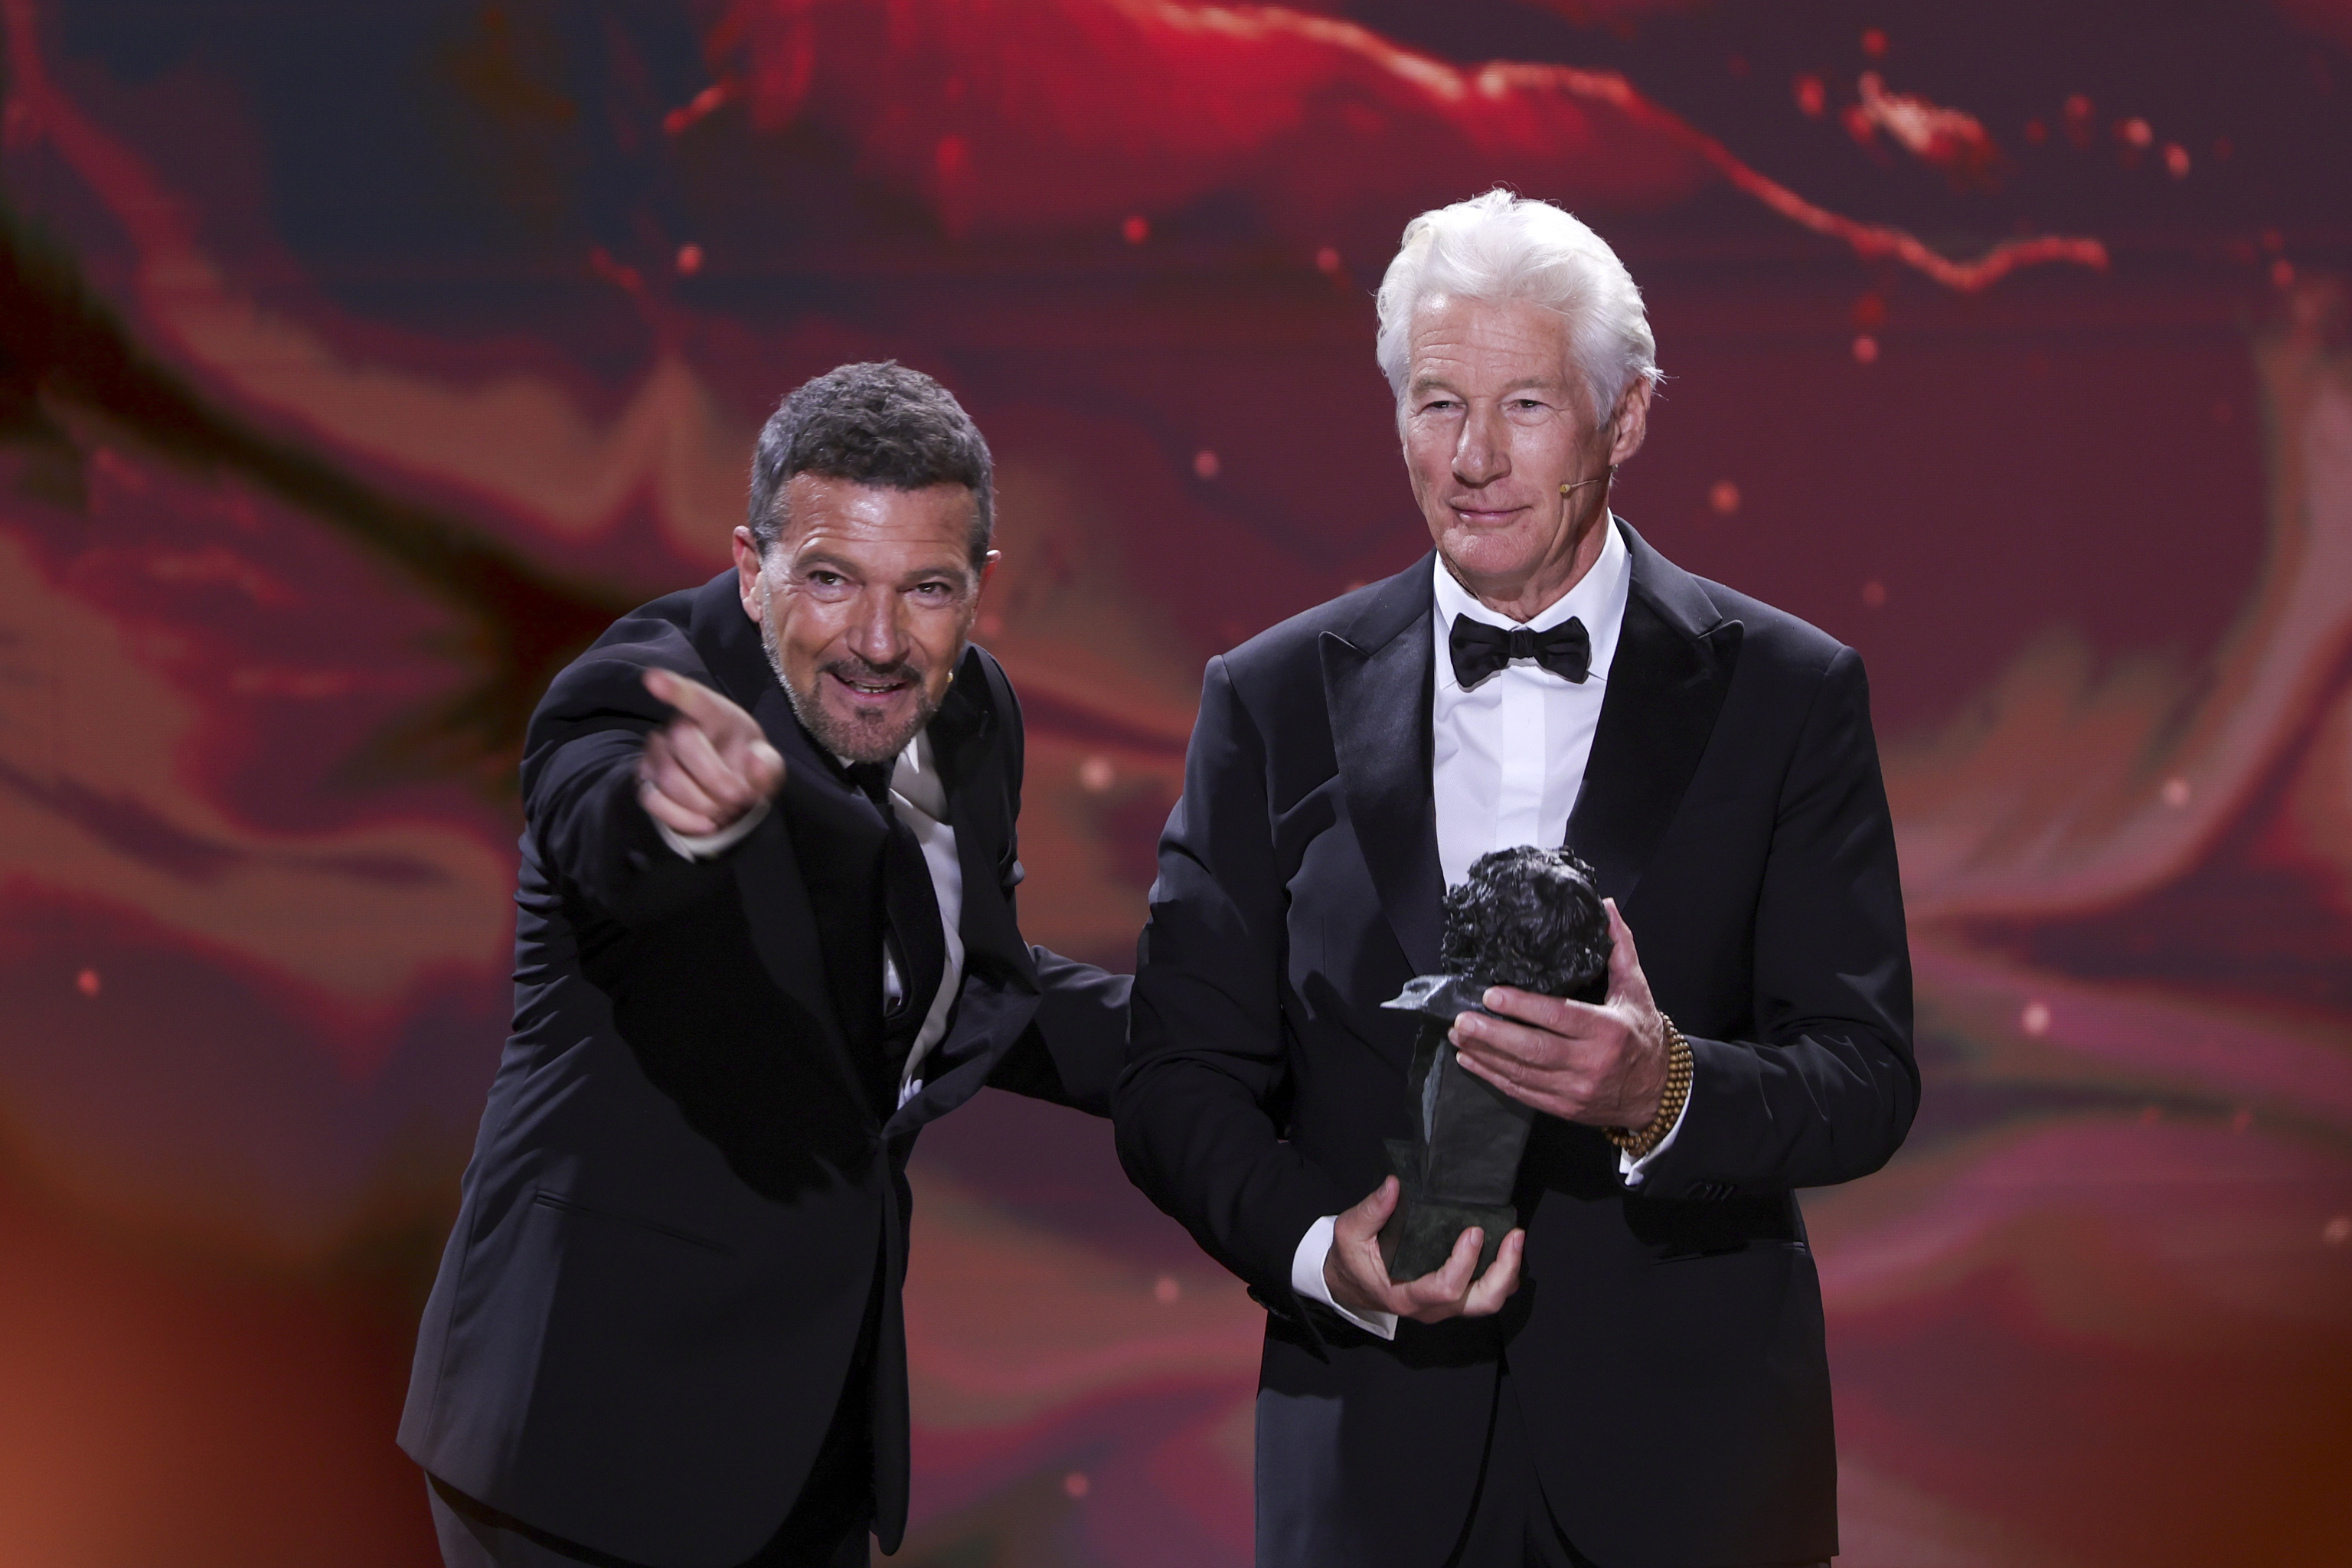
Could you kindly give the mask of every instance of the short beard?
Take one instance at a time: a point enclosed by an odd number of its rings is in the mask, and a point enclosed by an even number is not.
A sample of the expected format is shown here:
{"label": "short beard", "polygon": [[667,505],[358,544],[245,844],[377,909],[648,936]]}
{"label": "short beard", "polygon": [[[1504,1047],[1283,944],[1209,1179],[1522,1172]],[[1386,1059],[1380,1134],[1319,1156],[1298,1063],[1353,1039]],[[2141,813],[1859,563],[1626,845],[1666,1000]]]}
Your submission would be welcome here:
{"label": "short beard", "polygon": [[[761,623],[761,642],[773,672],[801,725],[830,753],[848,763],[877,763],[898,757],[937,714],[938,706],[915,671],[904,664],[877,668],[863,660],[841,661],[818,668],[808,691],[797,689],[785,672],[775,631],[772,601],[767,603]],[[907,721],[884,729],[880,717],[843,722],[821,705],[815,686],[835,669],[875,682],[902,676],[913,678],[917,704]]]}

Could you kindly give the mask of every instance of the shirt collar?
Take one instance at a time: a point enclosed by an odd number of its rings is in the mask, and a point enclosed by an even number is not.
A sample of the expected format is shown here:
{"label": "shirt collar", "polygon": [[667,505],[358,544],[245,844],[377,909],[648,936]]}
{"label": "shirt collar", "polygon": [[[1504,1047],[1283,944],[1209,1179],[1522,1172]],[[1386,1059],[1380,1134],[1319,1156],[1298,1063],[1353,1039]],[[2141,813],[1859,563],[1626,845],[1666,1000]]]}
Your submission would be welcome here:
{"label": "shirt collar", "polygon": [[898,760],[891,783],[892,791],[918,811],[936,821],[944,821],[948,815],[946,784],[937,766],[928,726],[918,733]]}
{"label": "shirt collar", "polygon": [[1582,622],[1591,643],[1590,679],[1606,680],[1619,637],[1630,582],[1630,552],[1613,516],[1607,529],[1602,550],[1591,567],[1564,594],[1527,623],[1517,623],[1485,605],[1458,583],[1439,556],[1433,563],[1439,678],[1446,685],[1453,685],[1447,635],[1456,616],[1467,616],[1475,622],[1507,629],[1523,625],[1535,631],[1549,630],[1574,616]]}

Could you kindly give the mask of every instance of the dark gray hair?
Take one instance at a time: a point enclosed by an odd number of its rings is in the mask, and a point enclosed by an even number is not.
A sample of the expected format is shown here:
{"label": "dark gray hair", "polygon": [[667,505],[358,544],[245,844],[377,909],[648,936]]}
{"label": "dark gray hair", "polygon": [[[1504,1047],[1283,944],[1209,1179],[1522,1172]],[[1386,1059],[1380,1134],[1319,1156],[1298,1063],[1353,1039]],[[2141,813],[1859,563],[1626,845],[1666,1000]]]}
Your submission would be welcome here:
{"label": "dark gray hair", "polygon": [[992,467],[991,454],[979,430],[950,392],[929,376],[890,361],[845,364],[805,383],[784,398],[760,434],[751,471],[747,521],[763,553],[776,543],[787,521],[783,489],[793,475],[804,472],[847,482],[909,490],[942,484],[957,484],[971,489],[976,506],[969,549],[972,569],[982,569],[992,542]]}

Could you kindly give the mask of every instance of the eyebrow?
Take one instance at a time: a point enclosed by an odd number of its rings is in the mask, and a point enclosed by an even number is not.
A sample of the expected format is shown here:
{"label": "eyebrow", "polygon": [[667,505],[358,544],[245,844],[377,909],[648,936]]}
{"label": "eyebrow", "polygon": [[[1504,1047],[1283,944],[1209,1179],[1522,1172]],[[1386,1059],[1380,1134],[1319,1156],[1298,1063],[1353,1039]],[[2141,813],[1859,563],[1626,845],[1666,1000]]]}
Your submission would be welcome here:
{"label": "eyebrow", "polygon": [[[1529,389],[1556,390],[1566,384],[1559,377],[1536,375],[1520,378],[1506,384],[1500,391],[1501,396]],[[1409,393],[1414,396],[1423,395],[1430,392],[1441,390],[1462,396],[1459,389],[1443,376],[1426,375],[1414,379],[1409,385]]]}
{"label": "eyebrow", "polygon": [[[828,551],[819,550],[793,557],[792,567],[796,574],[815,570],[830,570],[862,580],[866,574],[857,564]],[[975,574],[968,562],[959,558],[950,563],[936,563],[919,566],[905,575],[901,581],[915,581],[939,577],[959,578],[968,584]]]}

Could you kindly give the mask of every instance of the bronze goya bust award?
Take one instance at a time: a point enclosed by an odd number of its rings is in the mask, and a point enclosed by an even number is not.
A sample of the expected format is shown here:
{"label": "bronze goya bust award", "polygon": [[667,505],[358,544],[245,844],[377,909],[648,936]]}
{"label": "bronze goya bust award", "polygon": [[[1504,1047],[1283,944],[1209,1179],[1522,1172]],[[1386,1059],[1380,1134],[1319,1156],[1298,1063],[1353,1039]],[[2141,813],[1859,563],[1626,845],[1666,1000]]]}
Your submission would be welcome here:
{"label": "bronze goya bust award", "polygon": [[1484,855],[1444,897],[1441,961],[1447,973],[1417,977],[1383,1006],[1423,1015],[1407,1078],[1414,1136],[1386,1142],[1402,1189],[1398,1205],[1379,1236],[1391,1280],[1402,1283],[1442,1268],[1462,1231],[1475,1225],[1485,1230],[1477,1273],[1490,1266],[1505,1235],[1520,1222],[1512,1202],[1520,1162],[1535,1111],[1463,1068],[1447,1037],[1453,1020],[1464,1011],[1485,1011],[1478,1000],[1488,987],[1498,984],[1592,1003],[1604,1000],[1612,942],[1591,868],[1570,851],[1528,846]]}

